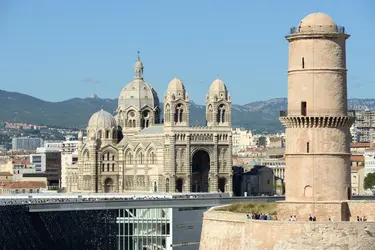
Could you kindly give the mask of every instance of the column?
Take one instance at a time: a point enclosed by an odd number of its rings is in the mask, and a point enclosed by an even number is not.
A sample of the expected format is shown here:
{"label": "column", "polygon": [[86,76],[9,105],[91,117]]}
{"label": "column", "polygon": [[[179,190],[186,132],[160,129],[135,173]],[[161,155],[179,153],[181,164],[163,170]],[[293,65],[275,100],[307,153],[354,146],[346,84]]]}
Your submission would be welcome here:
{"label": "column", "polygon": [[190,135],[188,132],[186,135],[186,147],[185,162],[185,166],[187,174],[185,179],[184,182],[185,189],[183,190],[186,192],[191,192],[191,182],[192,164],[191,160],[190,143]]}
{"label": "column", "polygon": [[169,145],[169,151],[170,155],[169,162],[169,166],[168,173],[170,174],[169,189],[170,192],[175,192],[176,172],[175,173],[176,158],[175,139],[175,134],[170,134],[169,139],[170,144]]}
{"label": "column", "polygon": [[210,159],[210,183],[209,191],[212,192],[217,192],[218,190],[218,149],[219,151],[218,144],[218,137],[217,133],[214,133],[213,142],[214,140],[214,146],[212,158],[214,159]]}

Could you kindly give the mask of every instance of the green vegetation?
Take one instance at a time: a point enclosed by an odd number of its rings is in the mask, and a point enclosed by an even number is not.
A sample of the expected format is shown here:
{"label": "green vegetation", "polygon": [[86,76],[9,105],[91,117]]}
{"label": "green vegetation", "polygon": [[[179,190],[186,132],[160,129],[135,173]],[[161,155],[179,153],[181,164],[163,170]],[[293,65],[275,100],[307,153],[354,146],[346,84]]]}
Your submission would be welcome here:
{"label": "green vegetation", "polygon": [[371,173],[367,174],[367,175],[364,180],[364,188],[367,189],[374,189],[375,187],[375,173]]}
{"label": "green vegetation", "polygon": [[215,210],[220,211],[226,211],[238,213],[255,214],[264,213],[262,214],[276,215],[276,204],[274,203],[235,203],[228,206],[222,207],[220,207]]}

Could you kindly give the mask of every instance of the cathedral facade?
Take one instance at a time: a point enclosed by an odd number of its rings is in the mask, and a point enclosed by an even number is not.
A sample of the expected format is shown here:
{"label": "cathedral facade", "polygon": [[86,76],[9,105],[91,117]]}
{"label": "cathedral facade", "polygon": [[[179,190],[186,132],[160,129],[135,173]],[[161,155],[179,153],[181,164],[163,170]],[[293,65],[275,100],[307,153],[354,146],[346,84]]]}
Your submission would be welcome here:
{"label": "cathedral facade", "polygon": [[139,57],[134,67],[134,80],[127,84],[122,90],[119,97],[116,118],[103,109],[93,114],[89,121],[87,129],[87,139],[83,143],[83,132],[79,133],[78,160],[77,185],[78,190],[67,190],[71,191],[94,192],[169,192],[232,192],[232,150],[231,117],[231,98],[223,81],[218,78],[211,85],[206,97],[206,127],[191,127],[189,123],[189,98],[182,81],[176,77],[171,80],[164,96],[163,107],[164,113],[162,118],[157,92],[143,78],[143,65]]}

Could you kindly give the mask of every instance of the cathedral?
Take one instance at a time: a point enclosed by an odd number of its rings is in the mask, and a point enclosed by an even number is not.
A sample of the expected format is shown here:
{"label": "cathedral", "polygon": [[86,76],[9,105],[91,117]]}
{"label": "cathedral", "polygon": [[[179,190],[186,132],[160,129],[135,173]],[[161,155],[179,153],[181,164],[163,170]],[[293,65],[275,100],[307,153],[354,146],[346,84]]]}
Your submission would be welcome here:
{"label": "cathedral", "polygon": [[170,81],[163,101],[163,117],[161,117],[160,103],[157,93],[151,85],[143,80],[144,68],[139,56],[134,66],[134,79],[124,87],[119,95],[117,113],[116,117],[103,109],[93,114],[89,120],[87,130],[87,139],[83,142],[83,133],[79,131],[78,140],[78,166],[74,185],[76,190],[69,191],[94,192],[98,193],[109,192],[220,192],[232,193],[232,151],[231,118],[231,97],[223,81],[217,78],[211,85],[206,96],[206,126],[189,126],[189,101],[188,94],[182,81],[176,77]]}

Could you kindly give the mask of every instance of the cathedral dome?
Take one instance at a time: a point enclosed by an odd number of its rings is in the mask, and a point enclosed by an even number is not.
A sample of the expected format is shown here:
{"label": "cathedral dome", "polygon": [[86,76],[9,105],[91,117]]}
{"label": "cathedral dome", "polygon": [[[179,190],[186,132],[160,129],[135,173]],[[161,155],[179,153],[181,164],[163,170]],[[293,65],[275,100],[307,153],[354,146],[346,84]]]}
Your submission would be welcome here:
{"label": "cathedral dome", "polygon": [[318,13],[313,13],[308,15],[302,19],[298,26],[298,32],[337,32],[338,30],[337,24],[335,23],[331,17],[324,13],[322,13],[316,12]]}
{"label": "cathedral dome", "polygon": [[153,109],[159,106],[159,100],[156,92],[153,87],[144,81],[143,76],[143,64],[138,55],[138,59],[134,67],[134,80],[127,84],[122,90],[119,97],[118,102],[118,110],[127,110],[130,106],[140,111],[143,107],[148,106]]}
{"label": "cathedral dome", "polygon": [[185,91],[185,89],[184,85],[181,80],[176,77],[172,79],[169,83],[167,91],[169,92],[173,91],[171,92],[180,91]]}
{"label": "cathedral dome", "polygon": [[115,118],[108,112],[103,110],[103,107],[101,110],[93,114],[90,119],[88,125],[88,127],[98,129],[105,129],[110,128],[117,127],[117,124]]}
{"label": "cathedral dome", "polygon": [[152,108],[159,107],[159,100],[156,92],[151,85],[147,83],[142,79],[135,79],[125,86],[122,90],[119,97],[118,102],[120,107],[124,110],[131,106],[139,110],[145,106],[149,106]]}
{"label": "cathedral dome", "polygon": [[222,80],[218,78],[211,84],[209,91],[212,92],[219,92],[223,91],[226,92],[227,90],[226,86]]}

